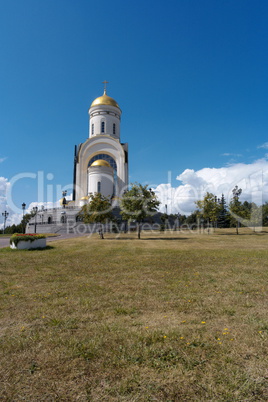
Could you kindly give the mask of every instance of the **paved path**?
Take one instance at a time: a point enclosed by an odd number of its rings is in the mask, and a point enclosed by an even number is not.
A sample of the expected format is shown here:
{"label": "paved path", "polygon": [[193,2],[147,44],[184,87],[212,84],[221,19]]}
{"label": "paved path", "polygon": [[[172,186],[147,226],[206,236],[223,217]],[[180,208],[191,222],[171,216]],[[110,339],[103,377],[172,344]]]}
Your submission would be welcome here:
{"label": "paved path", "polygon": [[1,236],[0,241],[0,248],[8,247],[9,245],[9,238],[2,238]]}
{"label": "paved path", "polygon": [[[53,237],[49,237],[47,238],[47,242],[51,242],[61,240],[70,239],[68,238],[83,237],[88,236],[88,234],[61,234],[61,235]],[[8,247],[9,245],[9,238],[4,238],[0,237],[0,248]]]}

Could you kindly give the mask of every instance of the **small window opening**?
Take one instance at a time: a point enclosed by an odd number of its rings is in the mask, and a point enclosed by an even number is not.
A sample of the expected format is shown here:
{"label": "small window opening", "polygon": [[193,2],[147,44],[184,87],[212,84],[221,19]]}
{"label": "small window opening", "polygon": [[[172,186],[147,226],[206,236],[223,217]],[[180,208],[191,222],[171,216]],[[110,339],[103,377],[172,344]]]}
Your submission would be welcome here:
{"label": "small window opening", "polygon": [[101,122],[101,133],[104,133],[105,131],[105,122],[103,122],[105,121]]}

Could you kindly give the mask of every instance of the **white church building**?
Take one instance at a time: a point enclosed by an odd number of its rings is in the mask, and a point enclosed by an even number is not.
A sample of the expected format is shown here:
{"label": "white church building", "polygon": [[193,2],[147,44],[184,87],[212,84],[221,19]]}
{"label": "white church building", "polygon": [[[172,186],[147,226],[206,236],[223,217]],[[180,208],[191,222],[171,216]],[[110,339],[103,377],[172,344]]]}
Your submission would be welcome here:
{"label": "white church building", "polygon": [[105,86],[103,95],[95,99],[92,103],[88,111],[89,117],[89,134],[87,140],[83,143],[75,147],[74,163],[73,186],[73,200],[68,202],[63,195],[60,208],[40,209],[27,225],[26,233],[51,233],[70,232],[75,230],[81,223],[78,218],[81,207],[89,202],[90,194],[99,193],[111,199],[113,207],[118,210],[118,200],[128,188],[128,143],[120,143],[120,125],[122,112],[116,101],[111,97],[107,95]]}
{"label": "white church building", "polygon": [[76,205],[87,202],[88,198],[91,193],[100,193],[104,196],[114,198],[120,197],[127,188],[128,184],[128,143],[120,143],[120,135],[121,109],[115,100],[111,97],[107,95],[105,87],[104,94],[93,101],[88,111],[89,117],[89,138],[82,144],[75,146],[74,171],[74,184],[73,199]]}

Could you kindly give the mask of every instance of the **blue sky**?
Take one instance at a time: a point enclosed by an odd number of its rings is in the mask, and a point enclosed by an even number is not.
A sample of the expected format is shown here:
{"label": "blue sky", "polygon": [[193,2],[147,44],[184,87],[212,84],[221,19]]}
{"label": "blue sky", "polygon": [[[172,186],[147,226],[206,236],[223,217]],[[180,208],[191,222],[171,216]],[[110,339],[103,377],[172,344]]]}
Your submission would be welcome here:
{"label": "blue sky", "polygon": [[[0,131],[1,135],[0,158],[0,175],[2,179],[1,208],[8,208],[5,198],[3,182],[10,183],[15,176],[26,172],[34,176],[39,171],[44,172],[44,201],[47,201],[46,185],[54,185],[54,198],[56,185],[66,186],[72,183],[74,145],[85,141],[88,136],[88,108],[93,100],[103,93],[102,81],[109,80],[107,94],[116,99],[122,110],[121,141],[129,143],[130,180],[149,184],[155,187],[169,182],[173,189],[182,183],[175,179],[188,169],[197,174],[205,168],[226,169],[231,166],[252,165],[256,167],[256,161],[262,160],[262,169],[266,170],[266,159],[268,134],[268,51],[268,2],[264,0],[201,0],[135,1],[47,0],[42,2],[35,0],[0,0],[0,103]],[[12,201],[19,207],[23,201],[28,205],[38,199],[36,180],[32,178],[17,180],[12,189]],[[46,179],[51,172],[54,180]]]}

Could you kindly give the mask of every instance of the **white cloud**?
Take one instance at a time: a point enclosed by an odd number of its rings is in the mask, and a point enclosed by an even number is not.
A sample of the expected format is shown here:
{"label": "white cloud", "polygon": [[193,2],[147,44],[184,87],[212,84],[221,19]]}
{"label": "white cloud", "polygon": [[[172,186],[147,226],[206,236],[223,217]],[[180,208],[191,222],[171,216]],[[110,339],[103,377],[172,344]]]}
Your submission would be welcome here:
{"label": "white cloud", "polygon": [[4,162],[7,158],[6,157],[2,157],[1,159],[0,157],[0,163]]}
{"label": "white cloud", "polygon": [[265,159],[260,159],[251,164],[240,163],[225,167],[219,168],[206,168],[196,171],[187,168],[184,172],[177,176],[177,179],[183,183],[174,189],[170,184],[160,184],[154,189],[161,202],[160,210],[164,212],[166,203],[168,206],[168,213],[175,213],[179,212],[188,215],[196,209],[195,203],[198,199],[202,199],[206,192],[210,192],[219,197],[224,194],[228,203],[232,196],[232,190],[237,184],[242,190],[241,201],[246,200],[260,204],[268,200],[268,161]]}
{"label": "white cloud", "polygon": [[14,215],[12,211],[9,207],[7,203],[7,193],[10,186],[8,179],[4,177],[0,177],[0,216],[1,220],[0,227],[1,229],[3,226],[4,219],[2,215],[2,214],[5,210],[8,214],[7,220],[6,224],[9,225],[14,223],[18,223],[17,221],[19,218],[15,216]]}
{"label": "white cloud", "polygon": [[7,178],[1,177],[0,178],[0,209],[2,212],[6,209],[7,209],[6,199],[6,195],[9,187],[10,185]]}
{"label": "white cloud", "polygon": [[268,142],[265,142],[265,143],[257,147],[257,148],[261,148],[268,149]]}
{"label": "white cloud", "polygon": [[227,153],[223,153],[222,156],[227,156],[230,157],[228,156],[237,157],[242,157],[242,154]]}

